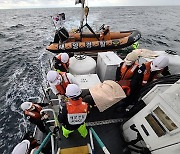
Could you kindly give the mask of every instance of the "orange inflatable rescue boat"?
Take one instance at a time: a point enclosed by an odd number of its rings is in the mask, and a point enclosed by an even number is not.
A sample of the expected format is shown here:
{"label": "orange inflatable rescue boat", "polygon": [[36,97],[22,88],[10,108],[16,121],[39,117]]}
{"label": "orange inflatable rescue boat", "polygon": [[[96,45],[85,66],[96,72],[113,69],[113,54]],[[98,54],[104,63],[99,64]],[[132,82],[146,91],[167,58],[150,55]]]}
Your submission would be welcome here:
{"label": "orange inflatable rescue boat", "polygon": [[[141,33],[137,30],[132,30],[132,31],[112,32],[109,31],[108,33],[104,34],[103,32],[101,33],[76,33],[69,33],[69,35],[66,40],[61,43],[60,41],[52,43],[46,48],[49,51],[53,53],[70,52],[93,51],[92,52],[104,51],[113,50],[124,48],[127,47],[131,45],[140,39],[141,35]],[[65,38],[65,34],[62,32],[65,32],[65,28],[62,28],[58,34],[61,40]]]}
{"label": "orange inflatable rescue boat", "polygon": [[[82,5],[82,18],[80,22],[80,28],[77,30],[73,32],[69,32],[64,28],[63,24],[65,20],[65,15],[64,13],[58,14],[52,17],[53,22],[56,29],[54,40],[46,49],[51,52],[53,53],[70,52],[87,52],[85,51],[95,52],[113,50],[119,49],[127,47],[131,45],[140,39],[141,35],[141,33],[137,30],[128,31],[116,32],[111,32],[109,28],[109,26],[105,26],[104,24],[100,27],[99,32],[95,33],[91,27],[87,24],[87,18],[89,10],[88,6],[84,7],[84,4],[85,0],[83,1],[76,0],[76,4],[81,3]],[[84,27],[88,28],[89,32],[84,32]],[[84,18],[85,16],[86,18],[86,22],[83,26]]]}

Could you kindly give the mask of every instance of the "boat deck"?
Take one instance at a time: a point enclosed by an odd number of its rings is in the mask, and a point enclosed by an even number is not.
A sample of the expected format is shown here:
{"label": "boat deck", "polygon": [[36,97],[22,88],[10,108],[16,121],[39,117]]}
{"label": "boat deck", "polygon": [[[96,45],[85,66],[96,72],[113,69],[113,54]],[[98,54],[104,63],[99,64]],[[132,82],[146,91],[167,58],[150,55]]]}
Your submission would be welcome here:
{"label": "boat deck", "polygon": [[[93,126],[93,128],[98,135],[99,137],[105,145],[107,149],[108,149],[111,154],[123,154],[123,140],[122,142],[120,135],[121,137],[120,131],[119,124],[107,124],[109,125]],[[80,134],[76,131],[70,135],[68,139],[62,136],[61,139],[60,143],[59,145],[61,149],[67,148],[80,146],[87,145],[87,143],[90,143],[90,139],[89,134],[85,139],[80,136]],[[93,138],[94,148],[95,149],[95,153],[100,154],[104,154],[103,150],[100,147],[97,141]]]}
{"label": "boat deck", "polygon": [[[99,112],[98,108],[93,108],[89,114],[87,118],[86,124],[87,124],[88,131],[91,126],[107,148],[111,154],[122,154],[127,153],[125,154],[129,154],[131,153],[127,151],[123,152],[124,147],[125,144],[121,138],[121,131],[120,127],[122,122],[126,119],[119,118],[122,116],[115,109],[118,104],[116,104],[103,112]],[[62,134],[61,128],[60,130],[60,140],[58,140],[58,147],[61,149],[69,148],[87,145],[89,143],[90,145],[90,137],[88,132],[88,134],[86,138],[81,137],[81,136],[78,131],[75,131],[69,135],[69,138],[65,138]],[[95,153],[99,154],[103,154],[104,152],[103,151],[94,137],[93,138]],[[57,115],[58,115],[59,111],[59,107],[58,102],[54,102],[55,105],[51,106],[50,107],[54,109]],[[39,141],[44,138],[41,133],[37,129],[36,137]]]}

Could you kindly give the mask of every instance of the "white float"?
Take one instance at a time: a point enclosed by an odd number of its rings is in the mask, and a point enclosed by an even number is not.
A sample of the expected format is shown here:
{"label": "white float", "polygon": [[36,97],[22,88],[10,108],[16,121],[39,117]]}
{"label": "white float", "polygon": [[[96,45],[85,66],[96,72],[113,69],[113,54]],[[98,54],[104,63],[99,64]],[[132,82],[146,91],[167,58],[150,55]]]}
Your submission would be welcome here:
{"label": "white float", "polygon": [[80,56],[75,56],[70,58],[70,61],[69,72],[73,74],[74,75],[79,75],[90,74],[94,74],[96,71],[96,61],[92,58],[88,56],[78,55]]}

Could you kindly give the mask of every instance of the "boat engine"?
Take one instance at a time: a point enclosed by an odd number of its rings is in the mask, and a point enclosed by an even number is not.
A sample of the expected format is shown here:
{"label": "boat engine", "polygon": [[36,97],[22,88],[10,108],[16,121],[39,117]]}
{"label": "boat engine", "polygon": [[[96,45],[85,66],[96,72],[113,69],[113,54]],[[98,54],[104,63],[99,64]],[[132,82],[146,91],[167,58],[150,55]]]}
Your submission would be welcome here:
{"label": "boat engine", "polygon": [[59,30],[58,31],[58,36],[61,42],[62,42],[66,41],[69,37],[69,34],[66,28],[64,27]]}

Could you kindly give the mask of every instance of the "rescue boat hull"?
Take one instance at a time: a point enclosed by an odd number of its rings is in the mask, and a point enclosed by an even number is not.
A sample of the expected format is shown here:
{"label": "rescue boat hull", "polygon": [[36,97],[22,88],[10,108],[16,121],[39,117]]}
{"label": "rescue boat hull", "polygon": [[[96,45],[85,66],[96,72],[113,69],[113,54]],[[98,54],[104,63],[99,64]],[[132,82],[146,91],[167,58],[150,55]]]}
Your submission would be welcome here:
{"label": "rescue boat hull", "polygon": [[111,39],[100,40],[100,35],[98,40],[93,34],[82,34],[82,38],[80,42],[80,33],[72,35],[73,34],[71,34],[69,39],[64,43],[58,44],[60,43],[51,43],[46,49],[51,52],[53,53],[70,52],[83,52],[90,51],[95,52],[102,51],[115,50],[127,47],[131,45],[137,41],[141,38],[141,34],[138,30],[134,30],[132,31],[116,32],[112,32],[110,33],[110,37]]}

